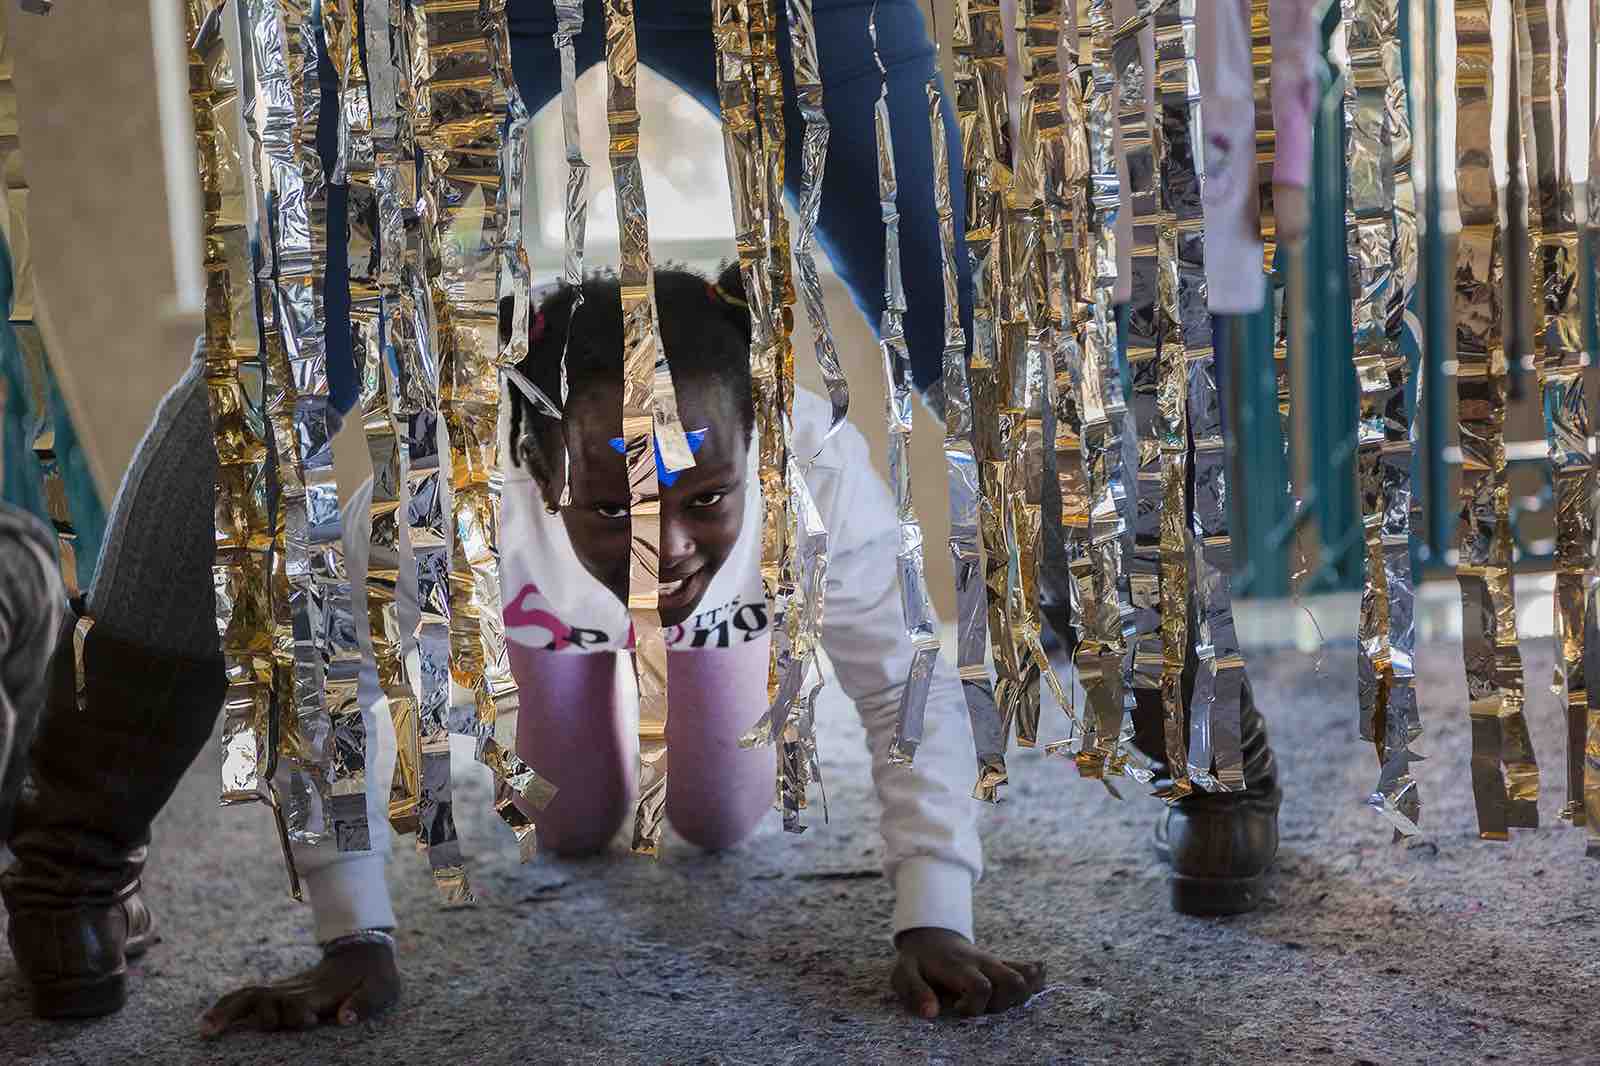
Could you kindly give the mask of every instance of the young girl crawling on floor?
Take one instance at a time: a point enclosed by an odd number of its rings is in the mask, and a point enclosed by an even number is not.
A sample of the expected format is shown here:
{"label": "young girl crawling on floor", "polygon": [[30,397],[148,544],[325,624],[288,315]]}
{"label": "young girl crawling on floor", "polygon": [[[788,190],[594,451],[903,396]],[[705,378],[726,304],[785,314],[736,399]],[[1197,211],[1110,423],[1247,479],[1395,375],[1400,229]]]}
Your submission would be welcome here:
{"label": "young girl crawling on floor", "polygon": [[[536,819],[539,847],[568,856],[606,848],[633,808],[636,765],[617,668],[629,640],[630,481],[619,448],[623,333],[618,282],[590,279],[571,327],[565,419],[550,419],[513,388],[501,534],[504,618],[511,665],[522,696],[518,730],[519,754],[560,791]],[[766,708],[770,625],[759,571],[761,531],[749,358],[750,322],[736,268],[714,283],[686,271],[657,271],[656,290],[661,330],[685,427],[696,447],[694,467],[661,478],[660,614],[668,649],[670,771],[666,816],[681,837],[711,851],[738,845],[773,808],[774,748],[740,749],[738,741]],[[881,814],[885,874],[896,896],[891,932],[898,956],[890,983],[907,1010],[931,1018],[946,998],[966,1015],[1008,1009],[1042,987],[1043,966],[1003,961],[973,942],[972,890],[982,863],[969,789],[974,770],[973,744],[959,681],[942,663],[936,672],[914,769],[891,766],[887,758],[912,649],[903,627],[896,577],[898,529],[892,502],[858,431],[847,425],[823,444],[831,409],[820,397],[799,390],[794,403],[794,449],[803,457],[822,451],[805,476],[831,537],[822,643],[865,727]],[[297,849],[325,955],[319,966],[278,984],[241,989],[223,997],[201,1020],[209,1035],[240,1025],[301,1028],[329,1020],[349,1024],[397,999],[399,982],[389,931],[396,925],[384,877],[387,828],[374,825],[374,851],[341,853],[330,847]],[[575,303],[570,288],[547,299],[534,321],[528,357],[519,369],[548,396],[557,396],[561,347]],[[369,483],[346,512],[351,581],[365,583]],[[381,738],[389,719],[370,671],[364,681],[370,736]],[[390,751],[368,776],[374,803],[386,803]],[[557,505],[570,469],[569,503]]]}

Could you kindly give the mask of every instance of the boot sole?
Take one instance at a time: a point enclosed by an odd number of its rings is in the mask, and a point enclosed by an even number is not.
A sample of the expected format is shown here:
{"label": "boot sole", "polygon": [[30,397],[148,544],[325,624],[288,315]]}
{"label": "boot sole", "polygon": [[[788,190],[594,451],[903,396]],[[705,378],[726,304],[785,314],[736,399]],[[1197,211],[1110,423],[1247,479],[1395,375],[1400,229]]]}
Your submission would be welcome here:
{"label": "boot sole", "polygon": [[1192,877],[1174,874],[1169,877],[1170,900],[1174,911],[1191,916],[1223,916],[1247,913],[1258,908],[1264,898],[1265,873],[1251,877],[1232,878]]}
{"label": "boot sole", "polygon": [[126,1003],[126,971],[119,971],[88,982],[56,983],[32,986],[31,991],[32,1008],[35,1015],[44,1019],[81,1019],[105,1016],[119,1011]]}

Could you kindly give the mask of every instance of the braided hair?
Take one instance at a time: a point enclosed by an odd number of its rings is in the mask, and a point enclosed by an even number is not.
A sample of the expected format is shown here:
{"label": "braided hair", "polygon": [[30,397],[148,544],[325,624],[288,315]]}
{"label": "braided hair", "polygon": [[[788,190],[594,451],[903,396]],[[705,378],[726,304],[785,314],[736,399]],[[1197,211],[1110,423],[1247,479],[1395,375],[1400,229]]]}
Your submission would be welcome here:
{"label": "braided hair", "polygon": [[[676,388],[692,381],[730,390],[746,446],[752,433],[754,417],[749,356],[751,328],[739,267],[735,264],[723,270],[716,282],[688,269],[666,268],[656,270],[655,283],[659,328]],[[562,348],[565,342],[569,408],[587,389],[620,381],[623,371],[623,321],[619,280],[613,275],[590,274],[582,284],[582,302],[573,318],[576,289],[563,285],[543,301],[531,324],[528,355],[516,368],[553,401],[559,403]],[[561,424],[535,405],[516,387],[510,388],[510,424],[513,464],[527,468],[561,452]]]}

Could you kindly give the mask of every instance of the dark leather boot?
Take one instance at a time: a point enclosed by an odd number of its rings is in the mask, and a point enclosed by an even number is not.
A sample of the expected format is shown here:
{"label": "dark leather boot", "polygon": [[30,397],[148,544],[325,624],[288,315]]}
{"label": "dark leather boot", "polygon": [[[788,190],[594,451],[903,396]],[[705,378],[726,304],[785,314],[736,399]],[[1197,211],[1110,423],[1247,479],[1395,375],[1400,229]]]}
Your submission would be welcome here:
{"label": "dark leather boot", "polygon": [[[1252,686],[1245,680],[1241,698],[1241,731],[1245,793],[1209,793],[1198,790],[1160,812],[1155,824],[1155,845],[1158,856],[1171,867],[1170,896],[1174,910],[1190,915],[1228,915],[1253,911],[1262,901],[1265,874],[1276,855],[1281,794],[1264,718],[1254,702]],[[1135,746],[1158,766],[1157,788],[1164,784],[1165,750],[1164,718],[1158,694],[1138,690],[1134,715]],[[1074,640],[1070,609],[1063,591],[1053,596],[1046,569],[1041,566],[1041,616],[1070,653]],[[1191,700],[1198,661],[1191,646],[1183,678],[1185,704]]]}
{"label": "dark leather boot", "polygon": [[17,862],[0,877],[0,894],[9,913],[8,941],[30,989],[34,1013],[47,1018],[91,1017],[117,1011],[126,1000],[126,958],[140,954],[153,940],[153,923],[139,893],[151,824],[210,735],[226,689],[221,655],[196,660],[156,654],[95,627],[85,641],[82,707],[75,690],[74,649],[70,636],[56,651],[49,704],[31,751],[30,778],[22,793],[10,845]]}
{"label": "dark leather boot", "polygon": [[[1195,915],[1230,915],[1252,911],[1262,902],[1265,876],[1278,850],[1278,813],[1282,797],[1263,716],[1255,704],[1251,687],[1246,680],[1241,697],[1242,754],[1246,791],[1238,793],[1207,793],[1198,789],[1161,811],[1155,824],[1155,852],[1172,870],[1169,881],[1172,906],[1180,913]],[[1137,747],[1160,764],[1165,763],[1159,699],[1141,691],[1135,718]],[[1188,690],[1193,671],[1184,677]]]}

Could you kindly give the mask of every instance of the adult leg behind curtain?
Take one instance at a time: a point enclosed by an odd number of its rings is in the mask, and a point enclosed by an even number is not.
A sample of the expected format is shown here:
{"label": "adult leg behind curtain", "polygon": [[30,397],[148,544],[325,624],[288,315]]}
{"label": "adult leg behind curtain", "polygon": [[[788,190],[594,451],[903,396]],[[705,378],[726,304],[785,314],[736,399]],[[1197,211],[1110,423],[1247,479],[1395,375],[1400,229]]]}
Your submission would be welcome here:
{"label": "adult leg behind curtain", "polygon": [[151,920],[138,894],[151,824],[209,737],[226,687],[212,610],[213,508],[216,468],[201,351],[159,408],[112,506],[103,556],[87,605],[94,620],[83,649],[84,691],[76,693],[73,639],[64,639],[56,650],[50,692],[30,755],[28,784],[22,793],[10,846],[18,861],[0,878],[12,950],[31,987],[35,1011],[44,1016],[89,1016],[117,1010],[125,999],[125,954],[142,950],[150,940]]}

